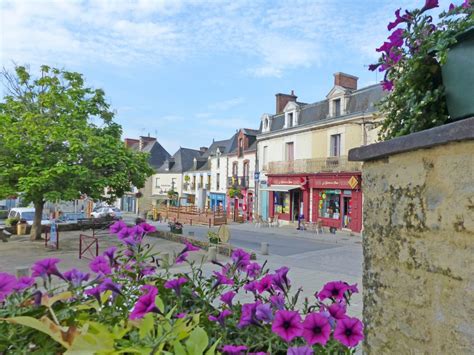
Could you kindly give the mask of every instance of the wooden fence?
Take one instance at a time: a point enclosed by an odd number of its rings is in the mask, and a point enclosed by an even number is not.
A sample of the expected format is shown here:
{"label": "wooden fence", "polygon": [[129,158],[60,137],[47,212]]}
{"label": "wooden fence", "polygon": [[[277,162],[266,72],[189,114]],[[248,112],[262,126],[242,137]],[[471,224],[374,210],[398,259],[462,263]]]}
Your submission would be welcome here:
{"label": "wooden fence", "polygon": [[194,206],[182,206],[178,207],[170,206],[168,207],[158,207],[153,210],[153,215],[155,220],[165,220],[178,221],[184,224],[196,224],[212,226],[218,226],[223,224],[227,224],[227,217],[225,211],[221,210],[215,210],[215,211],[208,209],[201,210]]}

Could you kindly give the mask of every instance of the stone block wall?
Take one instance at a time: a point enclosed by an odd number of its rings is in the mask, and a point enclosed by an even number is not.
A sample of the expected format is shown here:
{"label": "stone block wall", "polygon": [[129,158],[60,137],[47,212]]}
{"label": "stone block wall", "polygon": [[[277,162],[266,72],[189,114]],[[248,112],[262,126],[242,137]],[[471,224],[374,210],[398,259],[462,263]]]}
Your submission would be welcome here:
{"label": "stone block wall", "polygon": [[474,119],[469,119],[449,126],[448,133],[443,139],[442,127],[418,133],[416,137],[402,137],[393,142],[384,142],[372,147],[360,148],[349,153],[352,160],[364,160],[362,180],[364,187],[364,223],[363,240],[364,262],[363,281],[364,319],[366,338],[363,351],[368,354],[472,354],[474,348]]}

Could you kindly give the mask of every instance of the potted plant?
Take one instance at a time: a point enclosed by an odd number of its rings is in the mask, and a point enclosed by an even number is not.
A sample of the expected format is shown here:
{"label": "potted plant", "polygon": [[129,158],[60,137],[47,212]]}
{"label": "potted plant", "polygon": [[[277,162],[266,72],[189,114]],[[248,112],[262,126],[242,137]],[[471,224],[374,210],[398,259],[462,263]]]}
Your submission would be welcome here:
{"label": "potted plant", "polygon": [[9,218],[5,220],[5,224],[6,226],[15,228],[18,223],[20,220],[20,219],[16,217],[11,217],[13,218]]}
{"label": "potted plant", "polygon": [[[446,99],[454,98],[460,107],[459,98],[470,101],[466,108],[472,107],[472,90],[462,89],[464,83],[459,87],[464,91],[460,94],[453,94],[452,86],[461,85],[446,77],[455,72],[460,76],[472,75],[472,63],[474,54],[470,55],[471,66],[466,69],[456,66],[456,60],[448,60],[450,50],[459,40],[463,40],[462,34],[474,26],[474,18],[470,1],[466,0],[459,6],[451,5],[448,10],[440,13],[436,23],[428,12],[438,6],[438,0],[426,0],[422,9],[407,10],[401,15],[401,8],[395,12],[396,20],[388,24],[387,29],[392,32],[384,43],[376,50],[381,53],[378,63],[369,66],[369,70],[377,70],[384,72],[383,89],[390,93],[379,102],[379,108],[384,117],[381,127],[381,139],[388,139],[441,125],[467,114],[456,111]],[[461,47],[460,54],[465,53],[466,48]],[[469,60],[464,60],[464,64],[469,64]],[[468,47],[472,52],[472,43]],[[441,69],[447,64],[447,69]],[[472,80],[468,85],[473,85]]]}
{"label": "potted plant", "polygon": [[240,189],[231,187],[229,190],[229,197],[232,198],[242,198],[243,196]]}
{"label": "potted plant", "polygon": [[135,197],[137,198],[141,198],[143,196],[142,192],[139,191],[135,193]]}
{"label": "potted plant", "polygon": [[216,244],[216,246],[219,242],[219,237],[217,233],[216,232],[208,231],[207,236],[208,236],[208,240],[210,244]]}
{"label": "potted plant", "polygon": [[176,234],[183,234],[183,225],[179,222],[169,222],[168,224],[170,228],[170,232]]}

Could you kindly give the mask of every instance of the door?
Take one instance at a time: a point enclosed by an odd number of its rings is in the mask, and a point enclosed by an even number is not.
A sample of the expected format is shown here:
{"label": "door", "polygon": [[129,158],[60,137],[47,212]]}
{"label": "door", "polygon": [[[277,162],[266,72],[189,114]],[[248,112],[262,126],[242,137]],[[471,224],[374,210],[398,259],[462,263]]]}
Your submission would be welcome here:
{"label": "door", "polygon": [[253,195],[252,193],[248,193],[247,198],[247,220],[251,222],[253,219]]}
{"label": "door", "polygon": [[345,196],[343,196],[342,211],[342,228],[350,228],[351,221],[352,207],[352,201],[351,197]]}
{"label": "door", "polygon": [[360,232],[362,229],[362,192],[360,191],[352,191],[351,206],[351,216],[350,229],[355,232]]}
{"label": "door", "polygon": [[269,216],[268,212],[269,200],[269,195],[268,191],[262,191],[260,197],[261,209],[260,214],[261,212],[261,216],[264,221],[267,221]]}
{"label": "door", "polygon": [[300,209],[301,195],[300,190],[296,189],[291,192],[293,198],[292,199],[291,207],[292,209],[291,220],[294,221],[298,221],[298,220],[300,213]]}

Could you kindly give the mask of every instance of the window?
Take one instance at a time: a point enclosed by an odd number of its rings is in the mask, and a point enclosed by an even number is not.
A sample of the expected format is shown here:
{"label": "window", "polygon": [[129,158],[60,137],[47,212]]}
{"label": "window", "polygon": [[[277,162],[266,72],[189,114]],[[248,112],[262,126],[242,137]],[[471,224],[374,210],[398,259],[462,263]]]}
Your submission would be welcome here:
{"label": "window", "polygon": [[242,157],[243,156],[244,146],[244,142],[243,138],[240,138],[239,140],[238,153],[238,157]]}
{"label": "window", "polygon": [[277,214],[289,214],[290,212],[290,193],[288,192],[275,192],[274,195],[274,213]]}
{"label": "window", "polygon": [[207,178],[207,184],[206,189],[207,189],[209,190],[211,186],[211,175],[208,175]]}
{"label": "window", "polygon": [[287,122],[287,127],[289,128],[293,126],[293,113],[288,113]]}
{"label": "window", "polygon": [[160,186],[159,183],[159,178],[156,178],[155,181],[155,187],[159,187]]}
{"label": "window", "polygon": [[217,167],[219,170],[220,166],[220,154],[218,154],[217,157]]}
{"label": "window", "polygon": [[330,144],[330,156],[332,157],[336,157],[340,156],[341,134],[334,134],[336,135],[331,135]]}
{"label": "window", "polygon": [[217,173],[216,176],[216,190],[220,190],[220,173]]}
{"label": "window", "polygon": [[285,145],[286,150],[285,154],[287,162],[288,161],[293,161],[294,159],[294,143],[292,142],[286,143],[286,147]]}
{"label": "window", "polygon": [[248,177],[249,175],[249,163],[247,160],[245,163],[244,161],[243,170],[243,175],[244,177]]}
{"label": "window", "polygon": [[238,162],[233,162],[232,170],[232,174],[233,176],[237,176],[238,174]]}
{"label": "window", "polygon": [[324,218],[339,219],[340,217],[340,200],[341,196],[340,194],[340,190],[324,190],[319,193],[319,216]]}
{"label": "window", "polygon": [[175,189],[176,182],[176,178],[172,178],[171,186],[171,190],[174,191]]}
{"label": "window", "polygon": [[333,102],[333,114],[336,118],[337,117],[341,115],[341,99],[335,99]]}
{"label": "window", "polygon": [[268,162],[268,146],[264,146],[263,148],[263,152],[262,161],[263,169],[266,169],[266,166]]}

